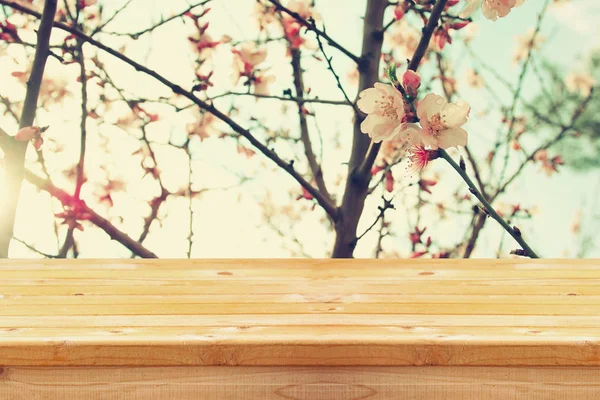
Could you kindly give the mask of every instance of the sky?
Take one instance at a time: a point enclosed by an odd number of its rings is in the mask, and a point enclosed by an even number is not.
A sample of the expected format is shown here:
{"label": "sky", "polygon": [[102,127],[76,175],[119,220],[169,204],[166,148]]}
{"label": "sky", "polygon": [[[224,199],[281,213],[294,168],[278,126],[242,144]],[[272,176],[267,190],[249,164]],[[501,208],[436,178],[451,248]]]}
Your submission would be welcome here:
{"label": "sky", "polygon": [[[206,194],[195,206],[193,257],[286,257],[291,255],[328,256],[334,236],[320,224],[322,213],[311,211],[308,204],[288,212],[298,214],[298,219],[290,221],[286,216],[274,219],[282,231],[293,232],[304,245],[303,253],[289,237],[283,240],[264,223],[260,205],[267,187],[274,204],[285,204],[298,189],[296,183],[258,154],[249,161],[237,156],[234,144],[209,139],[193,147],[193,173],[198,186],[227,188]],[[570,230],[578,208],[593,211],[600,182],[598,172],[579,173],[566,168],[549,178],[532,165],[499,201],[537,206],[537,213],[532,221],[524,221],[520,227],[532,246],[546,257],[573,256],[573,240]],[[600,3],[594,0],[573,0],[550,10],[540,31],[547,39],[540,51],[542,56],[564,67],[565,73],[582,65],[581,58],[600,45],[596,22],[600,16]],[[544,4],[544,0],[529,0],[506,18],[493,22],[476,17],[477,33],[471,43],[474,53],[514,83],[520,70],[511,62],[516,38],[532,28]],[[177,20],[127,47],[127,55],[178,83],[194,72],[188,41],[173,39],[186,37],[187,27]],[[355,54],[360,53],[361,16],[365,8],[365,0],[317,0],[316,5],[329,34]],[[254,0],[214,0],[211,5],[210,32],[214,38],[226,34],[237,40],[254,40],[256,29],[251,17]],[[25,187],[17,234],[50,253],[56,252],[56,242],[48,239],[52,233],[48,196],[39,197],[31,187]],[[162,257],[181,257],[185,255],[188,220],[186,200],[178,199],[169,203],[169,215],[160,228],[156,225],[144,244]],[[115,20],[109,29],[118,32],[134,31],[186,7],[185,1],[133,0],[130,11]],[[470,145],[479,159],[495,133],[497,122],[494,116],[478,118],[477,111],[486,108],[487,100],[481,92],[462,88],[461,93],[474,109],[467,127]],[[81,257],[127,257],[130,253],[95,229],[87,229],[78,236],[81,241]],[[169,93],[155,83],[116,61],[104,58],[117,72],[115,80],[139,96]],[[307,59],[307,84],[321,98],[342,99],[329,71],[318,61]],[[287,127],[296,121],[273,112],[278,103],[267,100],[240,100],[240,121],[251,115],[259,116],[273,126]],[[351,112],[332,106],[318,106],[316,119],[322,132],[341,132],[341,141],[350,124]],[[157,150],[158,159],[163,159],[165,180],[175,189],[187,181],[187,163],[177,151]],[[163,144],[182,135],[190,115],[167,118],[148,127],[149,137]],[[451,245],[467,220],[451,217],[442,222],[431,212],[423,218],[436,231],[436,239]],[[289,86],[289,64],[280,61],[286,56],[279,47],[269,45],[268,64],[278,79],[271,89],[276,94]],[[342,142],[340,151],[331,143],[325,143],[323,150],[324,168],[328,182],[335,182],[336,175],[327,171],[343,171],[349,143]],[[120,226],[129,233],[139,229],[142,210],[137,202],[123,196],[108,215],[131,215]],[[446,166],[439,163],[427,170],[428,176],[443,175],[432,196],[442,201],[462,183]],[[391,212],[390,217],[398,229],[399,238],[389,238],[384,244],[390,252],[397,248],[401,255],[407,256],[405,235],[410,224],[405,213],[400,209]],[[490,249],[496,249],[502,231],[493,221],[489,221],[474,257],[490,256]],[[67,115],[41,112],[38,119],[71,135],[77,128],[78,120]],[[214,79],[216,87],[229,85],[229,50],[218,53]],[[458,44],[445,50],[450,58],[457,60],[453,68],[460,78],[469,66],[462,46]],[[112,147],[115,157],[122,161],[120,174],[127,175],[128,152],[136,143],[127,140]],[[353,65],[334,49],[328,49],[335,68],[345,80]],[[359,233],[374,220],[380,200],[377,195],[367,205]],[[358,245],[357,257],[371,257],[376,235],[367,235]],[[526,79],[523,91],[527,99],[535,98],[539,90],[536,78]],[[13,247],[12,257],[33,257],[33,253],[17,243]],[[255,177],[240,189],[227,189],[237,183],[239,172]],[[141,199],[151,195],[152,189],[141,181],[135,191]],[[508,104],[511,97],[500,84],[490,81]],[[122,137],[122,133],[115,127],[97,127],[107,134]],[[0,92],[16,93],[21,89],[2,83]],[[64,101],[65,109],[76,108],[77,98]],[[285,148],[277,148],[281,156],[294,157],[294,153]],[[11,67],[0,60],[0,73],[4,76]],[[514,247],[506,237],[503,257]],[[107,9],[121,5],[120,1],[104,1]],[[75,161],[77,153],[73,150],[71,160],[59,159],[66,166]],[[49,70],[65,68],[56,63],[50,60]],[[91,157],[90,163],[101,164],[104,159]],[[357,93],[347,82],[351,98]],[[600,250],[594,250],[588,256],[600,256]],[[118,42],[105,38],[106,45]],[[70,142],[74,150],[79,143]]]}

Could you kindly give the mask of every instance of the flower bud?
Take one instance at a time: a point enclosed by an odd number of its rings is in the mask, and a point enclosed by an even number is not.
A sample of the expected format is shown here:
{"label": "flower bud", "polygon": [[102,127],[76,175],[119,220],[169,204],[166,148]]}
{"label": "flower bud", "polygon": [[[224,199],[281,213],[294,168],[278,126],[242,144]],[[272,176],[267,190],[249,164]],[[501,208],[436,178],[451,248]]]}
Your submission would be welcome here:
{"label": "flower bud", "polygon": [[459,30],[467,26],[470,22],[471,21],[460,21],[462,22],[457,22],[450,25],[449,28],[455,30]]}
{"label": "flower bud", "polygon": [[15,140],[20,141],[28,141],[33,139],[40,134],[40,127],[34,126],[29,126],[23,128],[19,130],[15,136]]}
{"label": "flower bud", "polygon": [[419,86],[420,88],[421,80],[420,75],[416,72],[411,70],[407,70],[403,76],[403,85],[408,95],[412,97],[416,97]]}
{"label": "flower bud", "polygon": [[397,5],[394,10],[394,18],[395,20],[399,20],[403,18],[406,12],[407,7],[407,3],[403,2],[403,3]]}

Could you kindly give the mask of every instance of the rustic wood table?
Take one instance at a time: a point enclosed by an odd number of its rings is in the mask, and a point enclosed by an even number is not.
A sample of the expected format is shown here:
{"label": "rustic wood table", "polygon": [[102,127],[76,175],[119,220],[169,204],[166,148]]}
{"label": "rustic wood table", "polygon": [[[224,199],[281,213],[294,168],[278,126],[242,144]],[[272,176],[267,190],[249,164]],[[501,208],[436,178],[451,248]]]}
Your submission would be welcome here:
{"label": "rustic wood table", "polygon": [[116,260],[22,261],[0,261],[0,400],[63,399],[211,399],[294,399],[319,400],[444,399],[511,400],[600,399],[600,260],[424,260],[418,261],[396,260]]}

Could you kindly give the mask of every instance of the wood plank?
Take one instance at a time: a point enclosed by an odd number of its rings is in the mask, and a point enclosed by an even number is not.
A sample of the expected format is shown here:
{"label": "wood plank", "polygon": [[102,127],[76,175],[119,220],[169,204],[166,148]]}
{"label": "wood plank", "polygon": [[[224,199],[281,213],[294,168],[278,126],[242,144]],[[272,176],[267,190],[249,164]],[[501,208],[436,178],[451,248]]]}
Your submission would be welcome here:
{"label": "wood plank", "polygon": [[22,365],[295,365],[569,365],[600,366],[600,264],[596,261],[576,262],[572,270],[565,261],[525,262],[521,260],[467,262],[414,261],[318,260],[175,260],[138,261],[84,260],[70,264],[62,259],[32,263],[1,261],[0,278],[0,361]]}
{"label": "wood plank", "polygon": [[185,315],[272,314],[368,314],[374,313],[381,314],[471,315],[521,315],[525,316],[534,315],[587,315],[594,316],[600,314],[600,304],[589,305],[545,304],[527,304],[523,303],[505,304],[494,304],[434,303],[430,304],[366,303],[355,303],[345,304],[321,302],[307,303],[217,303],[178,304],[176,310],[172,304],[113,304],[25,305],[16,306],[6,305],[0,305],[0,315],[11,316],[74,315],[169,315],[174,313]]}
{"label": "wood plank", "polygon": [[340,294],[332,293],[298,294],[290,292],[289,294],[252,294],[242,297],[238,294],[154,295],[150,294],[142,295],[80,295],[34,296],[6,295],[0,297],[0,306],[47,305],[103,305],[132,304],[139,305],[170,304],[174,305],[215,303],[224,304],[271,303],[284,304],[292,303],[363,304],[474,304],[503,305],[526,304],[549,305],[600,305],[600,296],[575,296],[561,295],[551,296],[529,295],[457,295],[435,294]]}
{"label": "wood plank", "polygon": [[174,281],[136,279],[138,280],[87,280],[81,279],[75,280],[29,279],[9,280],[0,280],[0,293],[4,295],[54,295],[78,293],[101,294],[163,294],[167,293],[200,294],[234,293],[239,294],[266,293],[290,293],[293,287],[293,293],[340,293],[387,294],[391,293],[414,294],[502,294],[506,295],[523,294],[548,295],[573,293],[583,295],[600,295],[600,280],[558,280],[554,281],[532,280],[451,281],[437,280],[391,282],[386,280],[346,282],[342,285],[337,280],[307,281],[272,281],[216,280],[188,281],[184,280]]}
{"label": "wood plank", "polygon": [[368,260],[312,259],[169,259],[124,260],[120,259],[99,259],[41,260],[18,259],[0,260],[0,270],[45,269],[69,269],[78,270],[87,268],[92,269],[135,269],[139,268],[148,269],[180,268],[201,269],[257,269],[268,268],[276,272],[294,269],[308,270],[306,269],[318,270],[329,269],[333,271],[351,269],[372,269],[368,265],[376,264],[376,269],[396,269],[401,268],[412,269],[433,268],[437,270],[450,269],[497,269],[504,270],[527,269],[540,269],[544,270],[555,269],[563,270],[578,269],[599,269],[597,260],[591,259],[538,259],[534,260],[517,258],[515,259],[390,259]]}
{"label": "wood plank", "polygon": [[213,344],[278,344],[282,346],[289,344],[306,345],[317,344],[321,346],[357,344],[411,344],[420,345],[434,343],[444,344],[451,343],[466,345],[498,345],[506,342],[515,345],[536,343],[540,345],[550,345],[570,343],[600,347],[600,331],[597,327],[589,328],[559,327],[455,327],[374,326],[358,325],[349,326],[327,325],[313,325],[308,324],[297,326],[274,325],[234,326],[211,326],[191,327],[187,326],[119,327],[100,328],[96,327],[24,328],[0,328],[0,348],[28,345],[34,346],[61,343],[68,345],[86,344],[106,346],[150,342],[158,344],[166,344],[207,347]]}
{"label": "wood plank", "polygon": [[329,269],[299,268],[288,269],[266,268],[223,269],[201,268],[160,267],[148,268],[140,266],[134,269],[127,268],[39,269],[31,269],[1,270],[3,280],[7,282],[29,280],[35,277],[35,281],[44,280],[110,280],[118,274],[120,281],[136,280],[159,281],[220,281],[225,280],[229,282],[250,281],[313,281],[323,279],[333,279],[345,281],[364,280],[368,282],[405,280],[416,281],[445,281],[460,280],[493,281],[538,280],[548,281],[563,280],[585,280],[600,281],[600,266],[592,269],[515,269],[508,275],[505,270],[496,268],[490,269],[475,269],[391,268],[343,268],[335,270]]}
{"label": "wood plank", "polygon": [[66,341],[44,345],[41,340],[37,345],[25,342],[20,346],[0,346],[0,357],[5,365],[26,366],[250,366],[457,366],[600,366],[600,347],[586,342],[570,342],[549,344],[536,342],[514,345],[506,341],[496,345],[470,344],[433,341],[427,344],[381,344],[365,343],[337,345],[312,343],[308,344],[223,343],[207,341],[193,345],[183,342],[167,344],[148,341],[138,344],[85,344]]}
{"label": "wood plank", "polygon": [[[27,328],[44,327],[48,328],[81,327],[108,327],[117,329],[121,327],[146,327],[167,326],[190,327],[216,326],[302,326],[307,324],[307,314],[279,314],[267,319],[264,314],[220,315],[172,315],[129,315],[55,316],[2,316],[0,320],[0,328]],[[600,316],[529,316],[525,317],[514,315],[450,315],[384,314],[310,314],[310,324],[316,326],[337,326],[341,329],[344,325],[395,326],[406,328],[415,327],[513,327],[544,328],[564,327],[585,328],[596,328],[600,330]]]}
{"label": "wood plank", "polygon": [[408,367],[175,367],[117,368],[51,368],[7,367],[0,374],[0,397],[13,400],[61,400],[84,399],[112,400],[126,396],[129,400],[177,399],[182,400],[227,400],[250,399],[277,400],[285,399],[306,400],[394,400],[398,399],[431,400],[462,400],[466,399],[505,400],[523,399],[550,400],[564,399],[593,400],[600,398],[600,386],[597,379],[600,374],[599,368],[578,368]]}

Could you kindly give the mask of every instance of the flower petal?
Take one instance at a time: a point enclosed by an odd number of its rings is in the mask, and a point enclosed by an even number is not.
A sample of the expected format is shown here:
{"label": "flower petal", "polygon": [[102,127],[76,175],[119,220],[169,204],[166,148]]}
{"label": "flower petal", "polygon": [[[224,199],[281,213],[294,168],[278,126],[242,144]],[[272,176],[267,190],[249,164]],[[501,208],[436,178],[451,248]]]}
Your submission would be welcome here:
{"label": "flower petal", "polygon": [[460,18],[468,18],[477,8],[480,4],[482,0],[466,0],[469,2],[468,3],[459,15]]}
{"label": "flower petal", "polygon": [[460,146],[464,146],[467,144],[468,136],[467,132],[461,128],[453,128],[440,132],[438,140],[438,144],[440,148],[446,149],[451,147]]}
{"label": "flower petal", "polygon": [[421,136],[425,135],[425,131],[416,124],[410,123],[405,123],[396,128],[399,130],[398,134],[401,139],[407,142],[412,145],[418,145],[422,143]]}
{"label": "flower petal", "polygon": [[[441,113],[442,109],[448,103],[445,99],[438,95],[431,93],[425,96],[422,100],[418,102],[417,109],[417,115],[421,122],[428,121],[424,123],[427,124],[431,116]],[[426,128],[425,124],[423,127]]]}
{"label": "flower petal", "polygon": [[398,125],[397,125],[395,121],[381,116],[376,114],[369,114],[361,124],[361,131],[369,135],[374,142],[379,142],[383,140],[389,140],[393,138],[397,133],[396,129]]}
{"label": "flower petal", "polygon": [[381,100],[381,93],[378,89],[374,88],[369,88],[364,90],[359,93],[359,99],[357,102],[357,107],[363,112],[368,114],[373,113],[377,111],[379,107],[375,102]]}
{"label": "flower petal", "polygon": [[447,127],[452,128],[459,127],[466,123],[470,110],[470,106],[464,100],[460,100],[456,103],[450,103],[445,106],[442,112],[441,116],[443,121]]}

